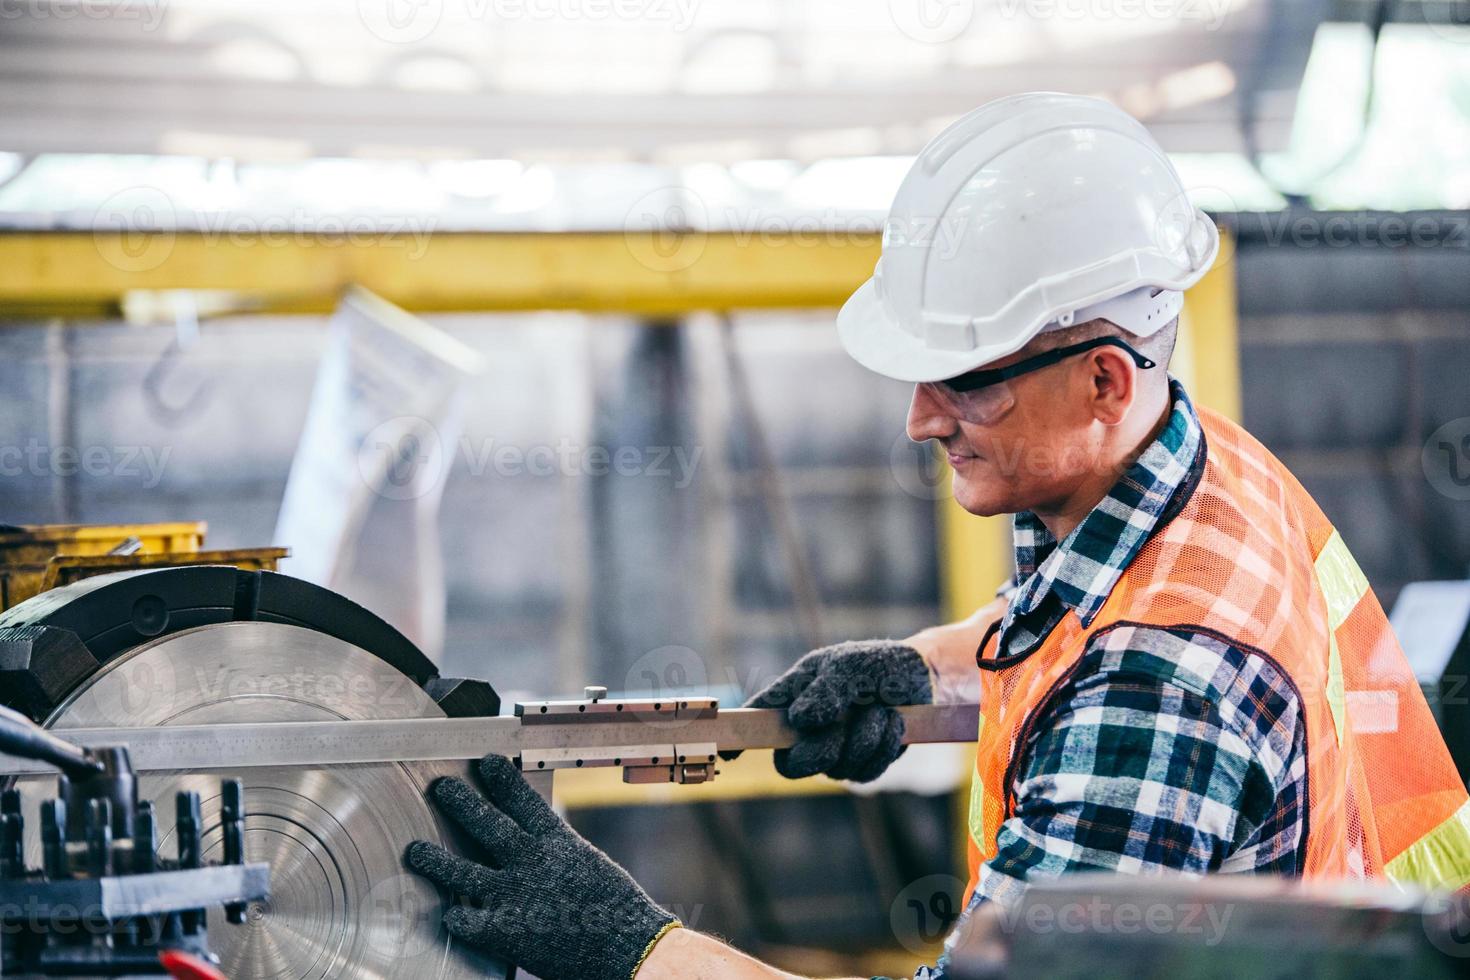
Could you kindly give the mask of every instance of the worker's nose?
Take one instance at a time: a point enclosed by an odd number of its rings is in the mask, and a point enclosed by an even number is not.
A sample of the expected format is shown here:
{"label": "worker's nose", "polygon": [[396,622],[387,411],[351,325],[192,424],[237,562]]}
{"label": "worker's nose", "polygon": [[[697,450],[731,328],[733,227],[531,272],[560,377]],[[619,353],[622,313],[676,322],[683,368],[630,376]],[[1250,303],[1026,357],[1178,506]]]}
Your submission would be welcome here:
{"label": "worker's nose", "polygon": [[942,439],[954,434],[957,428],[957,422],[949,406],[935,394],[930,385],[920,384],[915,386],[906,422],[907,437],[916,442],[922,442],[931,439]]}

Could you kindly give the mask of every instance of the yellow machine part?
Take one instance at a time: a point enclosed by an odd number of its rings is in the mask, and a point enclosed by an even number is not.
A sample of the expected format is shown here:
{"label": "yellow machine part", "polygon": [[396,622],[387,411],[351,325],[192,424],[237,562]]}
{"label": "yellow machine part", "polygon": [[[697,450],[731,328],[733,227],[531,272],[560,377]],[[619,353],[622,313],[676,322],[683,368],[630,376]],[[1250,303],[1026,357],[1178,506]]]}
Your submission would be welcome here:
{"label": "yellow machine part", "polygon": [[45,591],[93,576],[123,570],[201,565],[231,565],[242,569],[275,571],[280,559],[289,555],[289,549],[277,547],[253,548],[89,556],[59,555],[48,560],[40,591]]}
{"label": "yellow machine part", "polygon": [[[103,525],[34,525],[0,533],[0,611],[40,593],[88,577],[123,570],[209,564],[224,564],[252,570],[275,570],[280,559],[289,555],[289,549],[274,547],[201,551],[207,529],[206,521]],[[120,546],[133,548],[130,554],[113,554]]]}
{"label": "yellow machine part", "polygon": [[17,529],[0,532],[0,611],[44,591],[49,562],[56,556],[103,556],[136,540],[136,551],[127,558],[135,559],[142,555],[167,553],[186,554],[200,551],[207,529],[206,522],[167,522],[146,524],[86,525],[66,524],[21,526]]}

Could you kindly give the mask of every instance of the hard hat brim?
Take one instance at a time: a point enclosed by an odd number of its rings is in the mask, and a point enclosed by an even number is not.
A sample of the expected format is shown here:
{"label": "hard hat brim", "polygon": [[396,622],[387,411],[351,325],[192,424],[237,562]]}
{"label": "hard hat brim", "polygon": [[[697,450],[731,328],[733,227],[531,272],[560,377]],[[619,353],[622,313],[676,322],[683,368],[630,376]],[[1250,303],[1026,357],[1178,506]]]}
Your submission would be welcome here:
{"label": "hard hat brim", "polygon": [[940,381],[957,376],[984,364],[1007,356],[1024,346],[1030,336],[1019,337],[1012,343],[960,350],[940,350],[929,347],[920,339],[891,321],[877,292],[874,280],[870,278],[851,295],[837,315],[837,327],[840,340],[847,353],[865,368],[892,379],[912,383]]}

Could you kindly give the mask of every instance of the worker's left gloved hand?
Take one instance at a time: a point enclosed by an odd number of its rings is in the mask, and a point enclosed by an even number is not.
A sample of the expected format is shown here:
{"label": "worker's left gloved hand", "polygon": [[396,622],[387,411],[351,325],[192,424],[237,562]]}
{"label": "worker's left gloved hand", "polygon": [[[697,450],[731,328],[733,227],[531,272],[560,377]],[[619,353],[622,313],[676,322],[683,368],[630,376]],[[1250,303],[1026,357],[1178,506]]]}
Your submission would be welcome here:
{"label": "worker's left gloved hand", "polygon": [[785,709],[788,724],[798,732],[795,746],[775,752],[775,767],[784,776],[795,779],[822,773],[834,778],[864,783],[878,778],[903,752],[904,722],[896,707],[933,703],[933,685],[927,663],[914,647],[892,639],[838,643],[810,652],[774,682],[745,703],[747,707]]}
{"label": "worker's left gloved hand", "polygon": [[405,852],[410,869],[477,903],[479,907],[456,905],[445,912],[444,923],[453,936],[483,947],[546,980],[630,980],[656,941],[680,922],[656,904],[623,869],[565,824],[506,757],[488,754],[477,767],[488,799],[462,780],[450,777],[437,781],[429,792],[440,808],[482,846],[490,863],[482,864],[426,841],[414,841]]}

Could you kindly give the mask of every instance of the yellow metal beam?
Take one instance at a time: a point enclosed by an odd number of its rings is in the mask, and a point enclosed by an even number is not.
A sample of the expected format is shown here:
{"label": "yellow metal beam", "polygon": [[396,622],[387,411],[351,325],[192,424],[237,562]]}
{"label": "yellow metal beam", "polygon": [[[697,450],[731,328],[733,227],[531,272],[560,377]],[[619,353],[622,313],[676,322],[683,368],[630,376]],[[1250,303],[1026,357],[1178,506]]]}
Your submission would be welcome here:
{"label": "yellow metal beam", "polygon": [[838,307],[872,271],[881,247],[876,233],[464,233],[336,235],[99,232],[0,233],[0,317],[71,316],[117,316],[124,296],[138,291],[203,290],[237,297],[225,307],[264,312],[329,312],[346,286],[357,284],[410,311],[501,311],[562,309],[669,316],[699,310]]}
{"label": "yellow metal beam", "polygon": [[1196,403],[1211,408],[1236,421],[1241,419],[1242,401],[1240,378],[1235,238],[1222,228],[1220,255],[1214,266],[1199,283],[1186,293],[1178,340],[1170,370],[1182,381]]}

